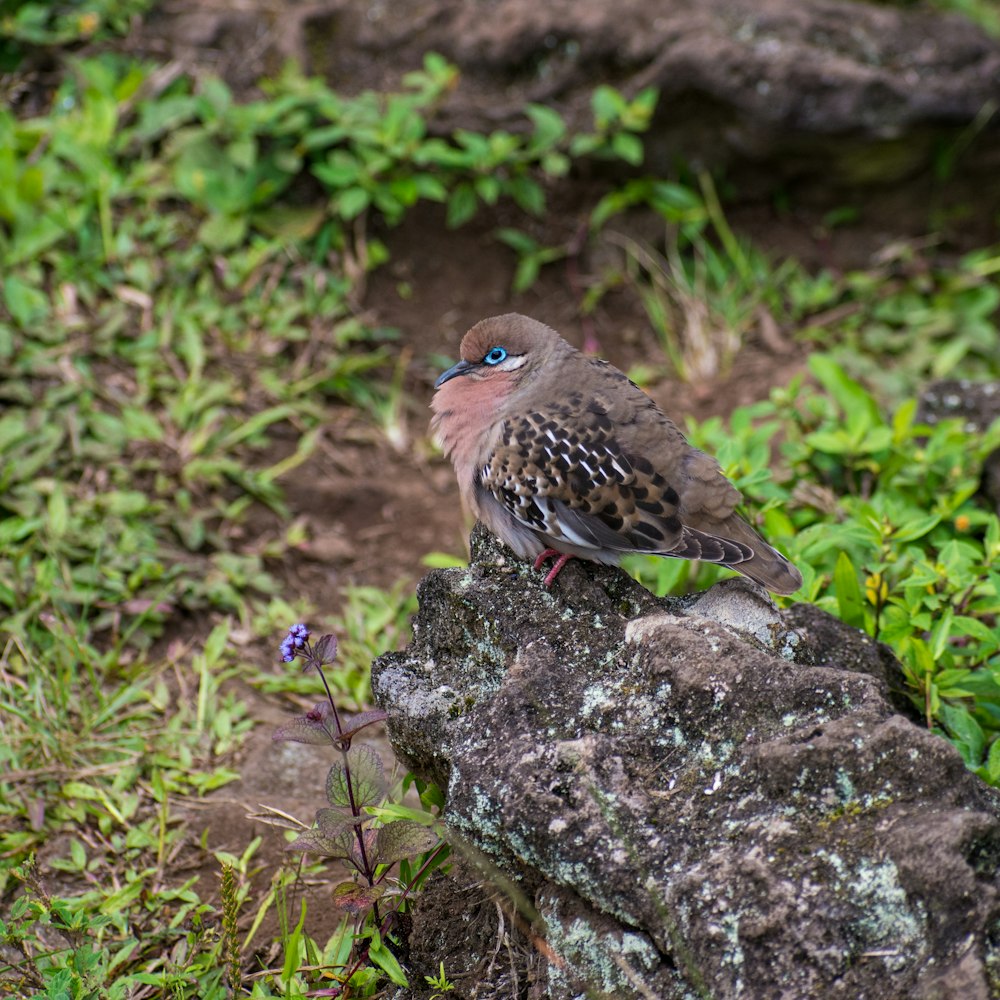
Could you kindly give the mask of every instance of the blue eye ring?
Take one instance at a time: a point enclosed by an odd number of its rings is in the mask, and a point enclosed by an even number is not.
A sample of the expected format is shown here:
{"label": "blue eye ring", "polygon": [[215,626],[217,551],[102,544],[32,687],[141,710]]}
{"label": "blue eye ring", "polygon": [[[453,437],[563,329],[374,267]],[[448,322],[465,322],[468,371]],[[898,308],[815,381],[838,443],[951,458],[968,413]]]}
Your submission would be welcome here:
{"label": "blue eye ring", "polygon": [[490,349],[483,358],[483,363],[492,366],[498,365],[508,357],[507,352],[503,347],[497,346]]}

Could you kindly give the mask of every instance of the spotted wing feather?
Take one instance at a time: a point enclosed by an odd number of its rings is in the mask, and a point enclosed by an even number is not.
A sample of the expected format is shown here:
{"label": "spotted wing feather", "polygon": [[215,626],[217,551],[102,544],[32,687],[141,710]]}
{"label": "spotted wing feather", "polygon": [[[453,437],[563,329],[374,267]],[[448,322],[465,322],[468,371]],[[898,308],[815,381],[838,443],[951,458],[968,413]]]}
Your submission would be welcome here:
{"label": "spotted wing feather", "polygon": [[571,548],[582,554],[605,551],[652,553],[735,565],[752,557],[754,551],[744,544],[684,525],[680,515],[681,499],[677,491],[646,457],[625,451],[616,438],[609,410],[600,400],[573,393],[567,405],[553,405],[505,421],[498,444],[481,471],[479,486],[493,496],[518,524],[538,534],[548,544]]}

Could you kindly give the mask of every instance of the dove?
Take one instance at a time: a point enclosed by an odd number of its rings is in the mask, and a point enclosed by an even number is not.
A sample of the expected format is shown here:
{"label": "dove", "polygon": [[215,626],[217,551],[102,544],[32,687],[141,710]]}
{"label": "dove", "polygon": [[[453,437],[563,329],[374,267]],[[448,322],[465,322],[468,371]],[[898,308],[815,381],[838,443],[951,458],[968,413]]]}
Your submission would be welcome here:
{"label": "dove", "polygon": [[519,556],[540,568],[549,557],[557,560],[543,581],[550,587],[568,559],[575,557],[615,566],[625,554],[636,553],[721,563],[776,594],[791,594],[802,585],[801,573],[736,511],[743,498],[712,457],[691,445],[655,402],[610,363],[581,354],[549,326],[517,313],[486,318],[471,328],[461,342],[461,360],[438,377],[432,402],[432,427],[457,476],[462,499],[476,517]]}

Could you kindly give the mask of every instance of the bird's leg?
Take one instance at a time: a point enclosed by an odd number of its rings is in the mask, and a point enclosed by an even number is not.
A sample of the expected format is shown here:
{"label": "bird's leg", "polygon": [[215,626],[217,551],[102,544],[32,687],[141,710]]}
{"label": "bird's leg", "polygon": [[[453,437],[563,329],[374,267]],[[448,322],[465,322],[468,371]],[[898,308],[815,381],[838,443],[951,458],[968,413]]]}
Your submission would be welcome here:
{"label": "bird's leg", "polygon": [[555,549],[547,548],[535,559],[534,566],[534,570],[540,570],[544,562],[548,559],[554,556],[558,557],[556,563],[544,578],[543,585],[548,588],[553,582],[566,563],[575,556],[574,555],[562,553]]}

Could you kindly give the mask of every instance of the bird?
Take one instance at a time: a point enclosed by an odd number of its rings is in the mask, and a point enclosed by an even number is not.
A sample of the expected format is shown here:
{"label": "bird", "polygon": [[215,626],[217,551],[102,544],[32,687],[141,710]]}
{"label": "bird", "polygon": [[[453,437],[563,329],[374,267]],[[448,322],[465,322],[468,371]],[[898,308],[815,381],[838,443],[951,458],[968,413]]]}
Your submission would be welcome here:
{"label": "bird", "polygon": [[580,353],[550,327],[530,317],[511,313],[483,319],[466,332],[460,347],[461,360],[438,376],[432,401],[432,431],[454,467],[464,503],[479,520],[522,559],[533,559],[537,570],[551,557],[557,560],[543,581],[549,588],[570,557],[616,565],[625,554],[639,553],[717,563],[737,571],[775,594],[791,594],[802,585],[801,573],[736,511],[743,498],[713,457],[694,447],[652,399],[611,363]]}

